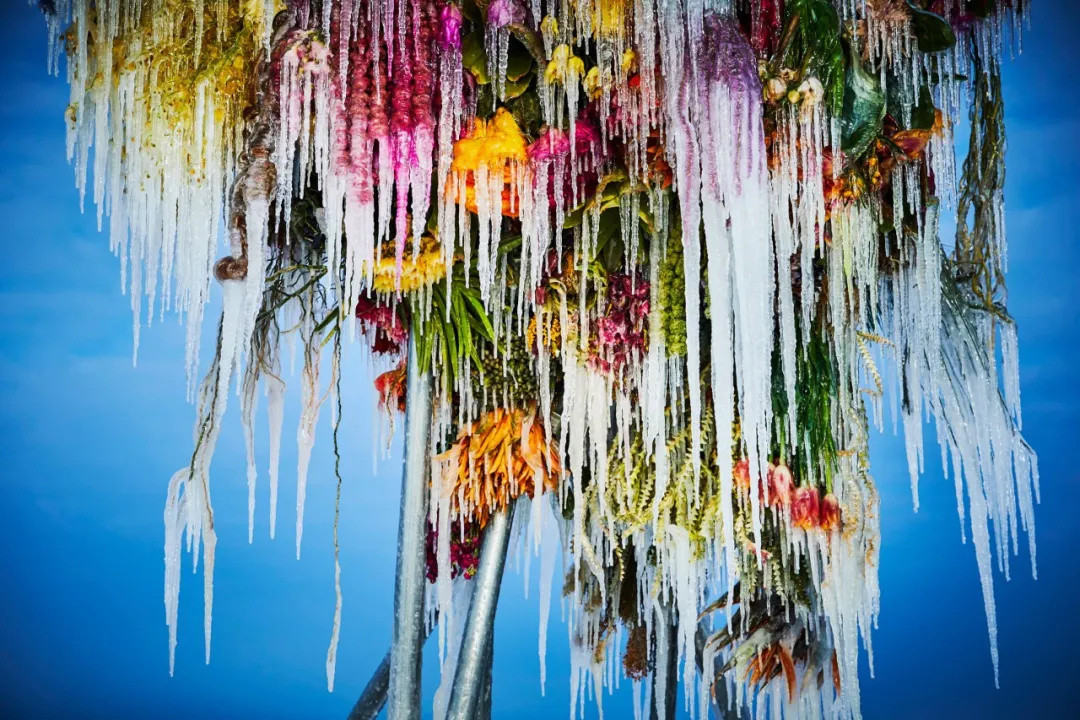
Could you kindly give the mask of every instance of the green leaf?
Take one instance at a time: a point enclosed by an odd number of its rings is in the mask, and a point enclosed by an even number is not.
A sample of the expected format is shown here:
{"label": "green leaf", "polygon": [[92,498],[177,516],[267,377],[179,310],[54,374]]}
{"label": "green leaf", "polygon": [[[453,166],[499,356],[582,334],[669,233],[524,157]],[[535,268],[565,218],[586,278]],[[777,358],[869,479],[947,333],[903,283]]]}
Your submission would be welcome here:
{"label": "green leaf", "polygon": [[530,54],[535,61],[539,66],[543,66],[547,62],[544,50],[543,41],[540,35],[527,26],[522,24],[512,23],[506,27]]}
{"label": "green leaf", "polygon": [[956,36],[949,22],[938,14],[922,9],[911,0],[907,0],[910,15],[911,29],[916,39],[919,50],[925,53],[935,53],[950,49],[956,44]]}
{"label": "green leaf", "polygon": [[512,80],[508,78],[504,87],[504,99],[509,100],[522,96],[531,84],[532,78],[532,74],[528,74],[519,80]]}
{"label": "green leaf", "polygon": [[967,12],[979,18],[986,18],[990,16],[995,8],[996,4],[996,0],[968,0],[967,5]]}
{"label": "green leaf", "polygon": [[934,126],[936,119],[936,111],[929,87],[924,85],[920,94],[919,104],[912,110],[911,125],[911,129],[929,130]]}
{"label": "green leaf", "polygon": [[477,30],[464,36],[462,40],[462,63],[464,68],[473,74],[478,84],[483,86],[491,82],[487,74],[487,55],[484,42],[483,30]]}
{"label": "green leaf", "polygon": [[474,311],[473,316],[479,320],[483,329],[482,333],[487,340],[494,342],[494,331],[483,305],[473,289],[467,290],[461,289],[459,291],[465,300],[472,306]]}
{"label": "green leaf", "polygon": [[523,94],[507,101],[506,106],[514,117],[522,131],[528,136],[533,137],[537,136],[543,124],[543,113],[538,94],[534,92]]}
{"label": "green leaf", "polygon": [[506,76],[507,80],[517,81],[522,79],[532,70],[534,63],[533,58],[521,44],[516,42],[510,42],[508,49]]}
{"label": "green leaf", "polygon": [[886,98],[876,78],[864,69],[858,54],[851,45],[847,44],[849,63],[846,76],[841,127],[842,132],[841,145],[844,152],[851,160],[861,157],[872,145],[881,130],[886,108]]}

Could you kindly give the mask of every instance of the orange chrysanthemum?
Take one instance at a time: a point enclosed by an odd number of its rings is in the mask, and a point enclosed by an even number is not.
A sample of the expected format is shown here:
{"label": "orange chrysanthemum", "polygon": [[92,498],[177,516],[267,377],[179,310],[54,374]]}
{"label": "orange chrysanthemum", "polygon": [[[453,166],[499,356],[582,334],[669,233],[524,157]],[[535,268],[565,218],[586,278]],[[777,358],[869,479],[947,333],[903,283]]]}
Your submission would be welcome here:
{"label": "orange chrysanthemum", "polygon": [[442,465],[442,478],[448,484],[455,515],[476,521],[482,528],[492,515],[523,494],[533,496],[538,480],[548,490],[556,490],[560,468],[557,453],[548,444],[543,427],[534,414],[500,408],[486,414],[473,424],[460,432],[457,440],[449,450],[434,459]]}

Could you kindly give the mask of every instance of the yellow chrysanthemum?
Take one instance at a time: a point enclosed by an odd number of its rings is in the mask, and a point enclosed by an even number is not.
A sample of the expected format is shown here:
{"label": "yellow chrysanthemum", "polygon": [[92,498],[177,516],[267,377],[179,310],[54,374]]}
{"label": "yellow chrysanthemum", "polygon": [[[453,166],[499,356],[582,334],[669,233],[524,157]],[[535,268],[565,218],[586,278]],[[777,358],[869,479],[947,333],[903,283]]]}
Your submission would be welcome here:
{"label": "yellow chrysanthemum", "polygon": [[504,108],[499,108],[491,120],[475,119],[473,127],[468,135],[455,143],[451,168],[454,171],[474,171],[485,165],[489,168],[495,168],[512,161],[523,163],[528,161],[525,138],[512,114]]}
{"label": "yellow chrysanthemum", "polygon": [[383,248],[381,259],[376,263],[372,288],[379,293],[411,292],[433,284],[446,277],[446,268],[440,244],[435,238],[429,235],[424,235],[421,240],[420,252],[414,255],[408,246],[405,251],[399,280],[393,243],[387,243]]}
{"label": "yellow chrysanthemum", "polygon": [[528,160],[526,140],[513,115],[504,108],[499,108],[491,120],[475,119],[473,127],[468,135],[455,143],[451,170],[456,172],[464,181],[457,180],[455,199],[473,213],[478,211],[475,188],[476,172],[482,167],[487,168],[488,173],[503,173],[502,214],[509,216],[516,216],[518,206],[516,189],[514,185],[514,166],[525,164]]}

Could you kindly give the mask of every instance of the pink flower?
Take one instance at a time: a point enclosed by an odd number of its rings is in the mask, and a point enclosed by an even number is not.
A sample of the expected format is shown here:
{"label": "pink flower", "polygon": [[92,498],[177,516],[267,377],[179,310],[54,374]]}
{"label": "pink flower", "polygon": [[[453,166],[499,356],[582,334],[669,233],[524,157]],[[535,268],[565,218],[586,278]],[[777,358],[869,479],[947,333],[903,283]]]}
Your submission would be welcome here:
{"label": "pink flower", "polygon": [[643,320],[648,314],[648,303],[649,283],[643,279],[621,274],[611,274],[608,278],[607,299],[605,315],[598,319],[596,343],[593,352],[593,363],[605,371],[612,369],[618,371],[635,355],[639,355],[645,352],[645,324]]}
{"label": "pink flower", "polygon": [[832,493],[828,493],[823,497],[820,509],[820,525],[824,530],[829,531],[840,526],[840,508],[837,496]]}
{"label": "pink flower", "polygon": [[790,506],[795,489],[793,474],[788,466],[781,464],[777,466],[770,466],[768,477],[769,503],[771,506],[786,507]]}
{"label": "pink flower", "polygon": [[820,508],[819,493],[817,489],[811,486],[803,486],[796,489],[793,497],[791,517],[793,525],[807,531],[817,526],[819,521]]}
{"label": "pink flower", "polygon": [[515,0],[492,0],[487,9],[487,22],[489,28],[501,28],[510,24],[519,24],[525,21],[525,9]]}

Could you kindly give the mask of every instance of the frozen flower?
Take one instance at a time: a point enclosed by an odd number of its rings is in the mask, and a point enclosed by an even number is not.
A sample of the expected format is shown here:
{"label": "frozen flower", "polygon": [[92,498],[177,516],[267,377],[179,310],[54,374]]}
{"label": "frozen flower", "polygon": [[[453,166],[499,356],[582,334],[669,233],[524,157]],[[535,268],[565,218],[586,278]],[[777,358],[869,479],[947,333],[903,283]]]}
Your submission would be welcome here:
{"label": "frozen flower", "polygon": [[608,281],[606,312],[597,322],[597,341],[591,359],[595,367],[604,371],[619,370],[634,356],[641,356],[645,351],[645,323],[649,310],[649,282],[641,278],[622,274],[611,274]]}
{"label": "frozen flower", "polygon": [[795,488],[793,475],[789,467],[782,463],[777,466],[770,465],[768,476],[768,483],[769,505],[786,508],[790,505]]}
{"label": "frozen flower", "polygon": [[565,43],[557,46],[552,53],[552,58],[545,70],[544,78],[547,84],[563,83],[577,83],[585,73],[584,63],[582,59],[573,54],[572,48]]}
{"label": "frozen flower", "polygon": [[406,248],[399,268],[394,252],[393,246],[385,247],[382,257],[375,263],[373,288],[380,293],[409,292],[428,287],[446,276],[445,262],[440,243],[432,235],[424,235],[421,239],[420,251],[414,254]]}
{"label": "frozen flower", "polygon": [[765,93],[768,100],[775,102],[784,96],[787,92],[788,84],[778,77],[772,77],[767,81],[765,88]]}
{"label": "frozen flower", "polygon": [[[554,206],[557,196],[557,180],[561,180],[563,200],[566,205],[576,204],[591,195],[597,187],[599,176],[599,168],[603,159],[600,154],[601,145],[599,130],[590,118],[582,116],[576,120],[572,146],[569,134],[558,128],[546,128],[537,140],[528,146],[527,153],[530,161],[534,166],[545,162],[561,166],[547,173],[549,202]],[[570,172],[571,149],[577,172]]]}
{"label": "frozen flower", "polygon": [[791,519],[793,526],[806,530],[810,530],[818,525],[820,512],[819,491],[813,486],[803,486],[795,489],[791,509]]}
{"label": "frozen flower", "polygon": [[751,483],[751,479],[749,465],[749,461],[746,457],[736,463],[733,469],[733,476],[736,487],[744,491],[749,490]]}
{"label": "frozen flower", "polygon": [[462,16],[460,8],[455,3],[447,3],[441,7],[439,18],[439,27],[437,39],[439,46],[442,50],[461,50],[461,36]]}
{"label": "frozen flower", "polygon": [[392,307],[378,303],[377,301],[362,295],[358,301],[355,313],[362,331],[370,335],[372,340],[372,351],[377,354],[392,354],[401,352],[408,337],[408,332]]}
{"label": "frozen flower", "polygon": [[491,120],[474,119],[473,127],[469,134],[454,144],[451,170],[464,176],[464,188],[450,184],[448,190],[457,187],[456,202],[463,203],[470,212],[478,212],[475,187],[476,173],[483,166],[489,174],[499,173],[503,174],[502,214],[516,217],[518,204],[512,168],[513,164],[528,162],[528,156],[525,138],[512,114],[503,108],[499,108]]}
{"label": "frozen flower", "polygon": [[840,523],[840,508],[837,496],[832,493],[828,493],[822,499],[820,510],[820,525],[824,530],[829,531],[838,527]]}
{"label": "frozen flower", "polygon": [[591,99],[597,99],[602,96],[603,86],[603,81],[598,67],[594,66],[587,73],[583,81],[583,85],[587,95]]}
{"label": "frozen flower", "polygon": [[454,445],[446,452],[434,458],[443,481],[450,492],[456,516],[474,522],[480,527],[485,526],[491,515],[510,504],[512,500],[524,494],[533,495],[537,484],[542,484],[548,492],[557,489],[560,468],[557,449],[549,444],[541,422],[535,416],[499,408],[482,416],[477,422],[462,428]]}
{"label": "frozen flower", "polygon": [[798,88],[802,103],[812,106],[817,104],[824,95],[824,89],[822,83],[815,77],[809,77],[800,84]]}
{"label": "frozen flower", "polygon": [[387,412],[392,408],[404,413],[406,406],[406,392],[407,388],[405,363],[404,358],[397,367],[378,376],[373,383],[379,395],[379,408]]}
{"label": "frozen flower", "polygon": [[500,28],[512,24],[519,24],[525,21],[525,9],[515,0],[492,0],[487,9],[487,23],[489,28]]}

